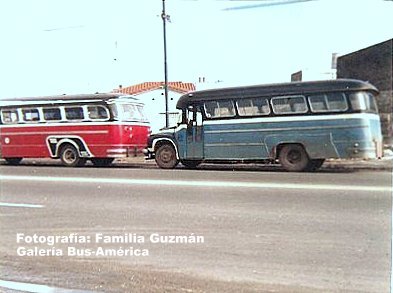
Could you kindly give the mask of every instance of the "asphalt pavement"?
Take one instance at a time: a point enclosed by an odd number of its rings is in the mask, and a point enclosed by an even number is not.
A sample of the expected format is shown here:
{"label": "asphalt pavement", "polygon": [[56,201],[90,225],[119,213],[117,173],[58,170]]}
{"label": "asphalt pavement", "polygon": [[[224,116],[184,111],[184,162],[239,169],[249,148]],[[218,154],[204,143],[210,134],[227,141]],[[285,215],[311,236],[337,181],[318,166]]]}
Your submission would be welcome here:
{"label": "asphalt pavement", "polygon": [[[138,159],[119,161],[109,168],[70,168],[62,167],[58,162],[26,160],[21,166],[0,166],[1,186],[1,229],[0,261],[1,281],[11,281],[71,290],[99,292],[390,292],[391,245],[392,177],[389,165],[377,168],[358,164],[339,168],[327,163],[320,171],[312,173],[288,173],[275,166],[245,165],[203,165],[199,170],[186,170],[181,166],[174,170],[160,170],[152,163]],[[17,242],[17,234],[45,236],[65,236],[73,234],[92,237],[90,243],[60,243],[49,245],[46,241],[37,244]],[[151,234],[167,236],[203,236],[204,241],[200,243],[154,243]],[[148,250],[148,256],[102,255],[86,255],[86,248],[97,252],[98,247],[119,250]],[[63,251],[65,255],[37,256],[20,255],[20,247]],[[96,239],[97,235],[120,237],[126,235],[143,237],[144,241],[119,242],[112,238],[103,243]],[[80,250],[79,256],[67,255],[69,246]]]}

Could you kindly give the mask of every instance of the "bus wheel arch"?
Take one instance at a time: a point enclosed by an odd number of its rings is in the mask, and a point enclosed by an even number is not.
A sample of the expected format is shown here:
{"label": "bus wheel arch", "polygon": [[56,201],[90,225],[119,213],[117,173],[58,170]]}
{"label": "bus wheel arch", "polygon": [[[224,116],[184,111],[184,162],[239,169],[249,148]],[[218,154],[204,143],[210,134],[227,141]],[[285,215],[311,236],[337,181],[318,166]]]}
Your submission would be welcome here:
{"label": "bus wheel arch", "polygon": [[156,143],[154,148],[155,152],[155,160],[158,166],[163,169],[172,169],[176,167],[178,165],[179,161],[177,153],[176,148],[172,141],[168,140],[161,140]]}
{"label": "bus wheel arch", "polygon": [[59,150],[59,155],[60,159],[65,166],[70,167],[77,167],[85,165],[86,159],[81,157],[80,155],[79,148],[73,144],[68,142],[63,142],[65,143],[60,144],[58,148]]}
{"label": "bus wheel arch", "polygon": [[307,170],[310,165],[310,159],[304,146],[300,143],[285,143],[277,146],[275,151],[276,157],[284,169],[288,171],[294,172],[298,172]]}

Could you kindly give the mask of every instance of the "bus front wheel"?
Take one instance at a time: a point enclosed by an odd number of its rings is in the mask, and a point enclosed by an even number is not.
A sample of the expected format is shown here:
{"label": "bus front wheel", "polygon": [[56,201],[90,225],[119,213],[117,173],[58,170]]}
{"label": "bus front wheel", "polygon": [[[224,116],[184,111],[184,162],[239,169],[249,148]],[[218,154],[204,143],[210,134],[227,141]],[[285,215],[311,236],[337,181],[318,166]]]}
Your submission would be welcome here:
{"label": "bus front wheel", "polygon": [[78,151],[74,146],[66,144],[68,145],[63,146],[60,153],[60,158],[63,164],[64,165],[68,167],[75,167],[82,166],[84,165],[86,161],[85,159],[80,157]]}
{"label": "bus front wheel", "polygon": [[279,153],[279,161],[283,168],[287,170],[287,171],[296,172],[302,171],[306,170],[309,164],[309,158],[303,146],[295,144],[290,144],[292,145],[286,145],[282,147]]}
{"label": "bus front wheel", "polygon": [[177,158],[175,148],[174,150],[173,146],[166,144],[162,144],[164,145],[159,146],[156,152],[155,156],[155,160],[158,166],[163,169],[172,169],[176,167],[178,163],[179,162]]}

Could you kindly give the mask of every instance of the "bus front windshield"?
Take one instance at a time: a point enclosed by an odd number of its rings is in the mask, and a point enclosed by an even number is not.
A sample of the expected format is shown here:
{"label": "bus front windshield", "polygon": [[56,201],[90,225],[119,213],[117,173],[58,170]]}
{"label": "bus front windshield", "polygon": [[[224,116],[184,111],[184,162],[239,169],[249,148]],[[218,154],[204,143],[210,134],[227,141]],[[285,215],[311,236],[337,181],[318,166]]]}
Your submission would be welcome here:
{"label": "bus front windshield", "polygon": [[118,103],[116,107],[116,111],[114,111],[114,115],[116,120],[123,121],[129,121],[146,122],[148,121],[144,113],[143,106],[142,104],[126,103]]}

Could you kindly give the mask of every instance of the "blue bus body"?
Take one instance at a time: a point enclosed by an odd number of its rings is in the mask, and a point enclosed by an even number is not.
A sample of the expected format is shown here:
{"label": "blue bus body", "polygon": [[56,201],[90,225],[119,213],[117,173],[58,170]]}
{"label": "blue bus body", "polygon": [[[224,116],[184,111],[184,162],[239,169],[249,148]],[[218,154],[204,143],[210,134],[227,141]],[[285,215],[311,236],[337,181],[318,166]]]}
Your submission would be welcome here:
{"label": "blue bus body", "polygon": [[[155,158],[160,167],[166,168],[181,162],[188,167],[194,167],[203,162],[235,162],[280,161],[288,171],[314,170],[321,166],[325,159],[375,159],[382,156],[382,137],[379,118],[373,97],[379,92],[372,85],[359,81],[349,80],[315,82],[247,87],[196,92],[181,97],[177,107],[183,111],[183,121],[176,128],[164,129],[159,133],[150,136],[146,153],[149,158]],[[166,152],[160,152],[161,157],[157,160],[157,152],[162,145],[167,145]],[[290,110],[289,103],[294,103],[300,110]],[[171,161],[169,165],[162,164],[162,159]],[[214,117],[220,111],[225,114],[221,117]],[[169,147],[173,148],[174,153],[170,153]]]}

